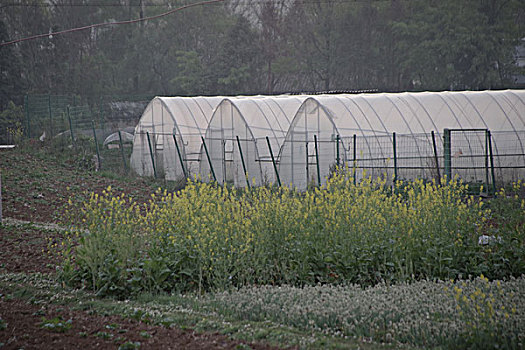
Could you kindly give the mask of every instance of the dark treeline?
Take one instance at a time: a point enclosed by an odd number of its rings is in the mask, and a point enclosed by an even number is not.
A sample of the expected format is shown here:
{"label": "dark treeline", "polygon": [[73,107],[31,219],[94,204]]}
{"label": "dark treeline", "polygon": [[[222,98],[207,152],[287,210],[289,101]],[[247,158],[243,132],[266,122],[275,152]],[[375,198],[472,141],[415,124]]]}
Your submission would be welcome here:
{"label": "dark treeline", "polygon": [[[230,0],[224,3],[191,8],[160,19],[135,24],[106,27],[28,41],[0,48],[0,105],[4,108],[11,99],[20,104],[25,93],[72,94],[86,96],[137,94],[160,95],[223,95],[310,91],[376,89],[380,91],[400,91],[504,88],[513,86],[513,75],[522,74],[516,64],[516,47],[525,35],[525,0],[344,1],[340,0]],[[140,18],[162,13],[187,3],[173,0],[3,0],[0,4],[0,42],[97,23]]]}

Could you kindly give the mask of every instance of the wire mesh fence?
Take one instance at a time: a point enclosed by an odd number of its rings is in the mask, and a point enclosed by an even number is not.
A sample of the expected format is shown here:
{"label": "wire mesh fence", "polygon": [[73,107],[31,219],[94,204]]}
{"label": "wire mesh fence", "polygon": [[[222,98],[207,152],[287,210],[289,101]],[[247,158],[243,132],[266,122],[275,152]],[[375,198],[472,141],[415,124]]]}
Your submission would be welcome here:
{"label": "wire mesh fence", "polygon": [[[388,181],[422,179],[439,179],[443,176],[460,178],[467,182],[494,189],[494,184],[505,183],[525,178],[525,131],[491,132],[485,129],[446,129],[430,133],[419,134],[373,133],[365,135],[338,136],[300,135],[293,139],[262,138],[249,140],[244,137],[221,138],[216,147],[211,144],[210,159],[224,164],[213,164],[217,176],[224,172],[224,178],[232,177],[241,184],[245,182],[245,172],[254,177],[258,168],[262,169],[259,182],[264,183],[267,179],[284,184],[315,184],[324,183],[337,164],[359,169],[356,173],[358,180],[364,176],[386,177]],[[132,133],[145,107],[150,100],[150,96],[115,96],[88,100],[73,96],[28,95],[25,99],[23,129],[26,137],[47,140],[62,145],[56,149],[68,147],[78,150],[83,156],[83,161],[95,170],[111,170],[121,173],[129,173],[132,148]],[[143,144],[145,167],[157,167],[151,173],[170,180],[202,174],[202,169],[212,168],[202,146],[199,154],[185,152],[185,140],[179,136],[179,145],[172,140],[172,135],[160,135],[150,132],[153,148]],[[285,142],[291,142],[290,154],[283,152]]]}
{"label": "wire mesh fence", "polygon": [[47,95],[26,95],[24,101],[24,119],[23,126],[27,138],[48,138],[69,133],[81,135],[88,135],[91,131],[92,121],[96,122],[100,138],[104,139],[116,130],[134,127],[137,123],[147,103],[151,100],[151,96],[132,95],[128,96],[107,96],[88,99],[75,96]]}
{"label": "wire mesh fence", "polygon": [[[241,169],[253,161],[260,163],[262,171],[261,178],[265,178],[270,172],[275,180],[301,188],[325,183],[327,178],[337,165],[355,168],[357,180],[370,176],[374,178],[383,177],[389,181],[422,179],[440,181],[444,175],[449,179],[458,178],[470,184],[474,191],[482,186],[486,191],[494,191],[495,186],[525,178],[525,153],[519,141],[525,137],[525,132],[491,132],[485,129],[445,129],[441,133],[407,134],[388,134],[364,136],[336,137],[328,139],[317,139],[316,135],[285,141],[292,145],[286,151],[276,152],[279,156],[272,159],[268,145],[263,146],[263,139],[251,140],[258,145],[257,152],[246,151],[250,149],[243,144],[242,148],[235,143],[235,139],[223,139],[219,138],[207,139],[208,149],[203,148],[203,152],[212,152],[204,155],[199,159],[211,174],[213,168],[220,173],[221,169],[235,167],[242,176]],[[173,162],[184,163],[185,158],[175,158],[176,154],[172,152]],[[240,157],[228,157],[228,152],[241,155]],[[218,176],[217,181],[221,182],[222,177]],[[158,153],[151,156],[158,157]]]}
{"label": "wire mesh fence", "polygon": [[[43,95],[27,95],[24,100],[23,119],[19,124],[26,138],[39,140],[50,146],[48,150],[52,152],[73,154],[78,164],[84,167],[99,171],[112,171],[120,174],[129,172],[129,161],[132,151],[132,134],[147,104],[151,100],[151,96],[107,96],[96,98],[81,98],[77,96]],[[3,140],[9,143],[14,141],[12,135],[0,135]]]}

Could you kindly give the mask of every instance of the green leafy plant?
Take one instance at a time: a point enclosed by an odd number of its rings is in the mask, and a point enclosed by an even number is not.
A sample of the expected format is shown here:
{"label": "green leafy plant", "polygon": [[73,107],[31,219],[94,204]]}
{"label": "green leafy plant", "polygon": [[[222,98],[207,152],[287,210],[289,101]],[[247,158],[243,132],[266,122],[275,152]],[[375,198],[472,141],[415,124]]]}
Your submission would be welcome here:
{"label": "green leafy plant", "polygon": [[54,332],[61,333],[67,332],[68,330],[72,328],[72,319],[65,321],[59,316],[56,317],[51,319],[47,319],[46,317],[42,317],[42,322],[40,323],[40,327]]}
{"label": "green leafy plant", "polygon": [[141,331],[140,334],[141,337],[146,338],[151,338],[152,336],[151,334],[146,331]]}
{"label": "green leafy plant", "polygon": [[95,336],[106,340],[111,339],[113,336],[113,334],[106,332],[102,331],[98,331],[100,332],[95,333]]}
{"label": "green leafy plant", "polygon": [[119,346],[118,350],[128,350],[139,349],[141,345],[141,343],[140,342],[136,342],[128,341]]}
{"label": "green leafy plant", "polygon": [[[384,180],[367,178],[356,184],[347,171],[334,172],[327,185],[301,193],[289,188],[254,188],[249,191],[189,181],[185,188],[175,193],[155,191],[147,205],[141,205],[122,194],[115,195],[111,187],[101,194],[93,194],[76,211],[75,220],[83,222],[86,233],[71,232],[79,236],[77,245],[69,245],[61,274],[62,280],[73,285],[84,285],[101,295],[112,295],[124,298],[144,292],[158,292],[223,290],[250,285],[301,285],[358,283],[363,286],[428,279],[454,279],[470,275],[485,275],[492,279],[525,274],[524,231],[521,226],[514,230],[489,223],[501,220],[500,213],[478,197],[468,194],[468,186],[459,181],[448,181],[442,185],[426,181],[397,182],[392,189]],[[518,220],[523,209],[514,206],[510,215]],[[490,245],[480,244],[480,236],[490,237]]]}

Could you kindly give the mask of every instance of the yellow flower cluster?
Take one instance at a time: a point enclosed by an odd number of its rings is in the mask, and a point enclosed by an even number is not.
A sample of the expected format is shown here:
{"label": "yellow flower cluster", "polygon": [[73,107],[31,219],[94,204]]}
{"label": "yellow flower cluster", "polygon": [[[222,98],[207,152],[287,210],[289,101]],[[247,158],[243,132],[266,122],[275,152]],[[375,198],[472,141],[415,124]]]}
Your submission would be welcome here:
{"label": "yellow flower cluster", "polygon": [[453,295],[456,302],[456,309],[461,319],[464,320],[466,336],[479,338],[480,333],[484,332],[489,333],[491,337],[495,337],[502,326],[501,320],[508,320],[511,314],[516,314],[516,307],[511,305],[508,311],[509,306],[503,305],[503,300],[508,299],[505,295],[500,281],[490,282],[483,274],[473,281],[461,282],[461,288],[454,284]]}
{"label": "yellow flower cluster", "polygon": [[445,185],[420,180],[388,186],[385,180],[367,178],[356,184],[346,171],[337,171],[324,186],[301,193],[287,187],[276,188],[260,187],[243,190],[190,181],[185,188],[175,193],[168,193],[159,189],[151,195],[148,203],[139,204],[124,194],[115,194],[110,187],[100,195],[93,193],[81,209],[81,219],[89,234],[83,237],[75,253],[95,270],[96,264],[111,247],[112,253],[121,264],[139,255],[151,255],[153,249],[184,271],[199,271],[192,275],[195,283],[221,287],[251,283],[305,283],[343,279],[354,282],[374,283],[383,280],[406,280],[416,276],[449,277],[454,254],[460,254],[465,243],[477,242],[478,225],[488,214],[482,202],[472,197],[464,197],[467,186],[458,181],[450,181]]}

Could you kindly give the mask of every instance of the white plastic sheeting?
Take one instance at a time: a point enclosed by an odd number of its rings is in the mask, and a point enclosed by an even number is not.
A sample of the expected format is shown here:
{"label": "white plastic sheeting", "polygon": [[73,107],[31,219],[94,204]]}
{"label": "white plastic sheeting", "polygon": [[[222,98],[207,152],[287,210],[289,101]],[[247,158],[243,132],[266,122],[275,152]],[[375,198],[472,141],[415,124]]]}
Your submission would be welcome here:
{"label": "white plastic sheeting", "polygon": [[[201,178],[206,181],[210,179],[210,160],[218,183],[231,183],[239,187],[245,187],[247,181],[254,185],[260,185],[264,183],[272,183],[276,180],[267,138],[276,160],[281,146],[288,131],[291,119],[306,98],[305,96],[254,96],[237,99],[225,99],[216,107],[205,135],[205,140],[208,150],[207,156],[204,147],[201,151],[201,162],[200,166]],[[247,178],[244,172],[244,166],[246,168]]]}
{"label": "white plastic sheeting", "polygon": [[[223,98],[219,97],[155,97],[147,106],[135,130],[132,154],[130,164],[132,169],[140,176],[154,176],[153,164],[149,146],[151,145],[157,176],[169,180],[178,180],[184,178],[184,173],[177,152],[173,136],[175,134],[184,165],[190,175],[198,172],[198,160],[201,144],[201,138],[206,130],[213,110]],[[148,143],[147,132],[151,138]]]}
{"label": "white plastic sheeting", "polygon": [[[490,130],[497,177],[504,181],[525,178],[525,90],[505,90],[499,91],[459,92],[381,93],[326,95],[207,97],[157,97],[150,102],[135,130],[131,167],[138,175],[153,176],[152,152],[158,177],[170,180],[183,179],[182,163],[188,176],[200,175],[202,180],[211,179],[211,168],[200,137],[204,137],[218,183],[232,183],[240,188],[247,185],[240,153],[241,149],[250,182],[256,185],[275,182],[275,173],[266,140],[267,136],[278,166],[281,182],[304,190],[309,183],[324,183],[336,163],[353,165],[353,161],[373,176],[394,176],[393,159],[397,160],[396,173],[400,178],[435,177],[431,169],[443,171],[443,129],[470,129],[451,134],[451,150],[454,173],[469,181],[479,182],[487,179],[486,165],[489,153],[485,129]],[[436,164],[431,134],[432,130],[435,134],[439,168]],[[173,136],[175,134],[181,155],[179,159]],[[396,132],[396,158],[393,149],[393,136]],[[150,145],[146,134],[150,133]]]}
{"label": "white plastic sheeting", "polygon": [[119,132],[116,132],[111,134],[107,137],[106,138],[103,143],[103,146],[107,146],[109,144],[113,142],[120,142],[120,138],[122,138],[122,142],[125,143],[132,143],[133,141],[134,135],[130,133],[123,131],[121,131],[119,137]]}
{"label": "white plastic sheeting", "polygon": [[[279,170],[281,177],[298,188],[303,189],[310,183],[318,182],[319,177],[324,184],[330,171],[330,165],[336,163],[337,143],[333,141],[338,135],[342,138],[339,149],[341,161],[353,159],[352,140],[354,134],[358,137],[362,146],[358,157],[382,160],[383,172],[393,163],[392,133],[396,132],[405,138],[409,137],[416,153],[422,163],[432,153],[430,132],[435,131],[438,142],[442,143],[442,132],[445,128],[454,129],[488,129],[492,132],[494,144],[493,148],[497,157],[497,166],[512,169],[517,163],[524,165],[525,127],[525,90],[506,90],[504,91],[395,93],[341,95],[318,95],[306,100],[293,120],[281,150]],[[465,145],[472,149],[483,149],[487,141],[480,134],[475,134]],[[319,168],[320,176],[317,175],[317,166],[314,147],[314,134],[318,139]],[[469,150],[455,149],[452,142],[452,154],[458,154]],[[382,166],[376,162],[371,168],[379,170]],[[477,177],[467,180],[479,180]]]}

